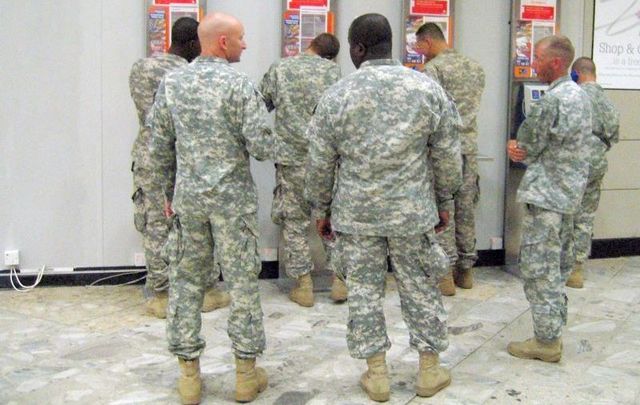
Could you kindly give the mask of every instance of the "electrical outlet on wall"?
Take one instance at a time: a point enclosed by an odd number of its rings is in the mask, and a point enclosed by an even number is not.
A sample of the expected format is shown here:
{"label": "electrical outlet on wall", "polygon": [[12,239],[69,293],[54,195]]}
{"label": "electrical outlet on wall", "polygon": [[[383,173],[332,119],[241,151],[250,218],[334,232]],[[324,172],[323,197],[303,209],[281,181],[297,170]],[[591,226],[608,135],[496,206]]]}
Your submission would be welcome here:
{"label": "electrical outlet on wall", "polygon": [[4,265],[7,266],[19,266],[19,250],[10,250],[4,252]]}
{"label": "electrical outlet on wall", "polygon": [[134,265],[137,267],[142,267],[146,266],[146,261],[145,254],[140,252],[136,252],[138,253],[134,253]]}

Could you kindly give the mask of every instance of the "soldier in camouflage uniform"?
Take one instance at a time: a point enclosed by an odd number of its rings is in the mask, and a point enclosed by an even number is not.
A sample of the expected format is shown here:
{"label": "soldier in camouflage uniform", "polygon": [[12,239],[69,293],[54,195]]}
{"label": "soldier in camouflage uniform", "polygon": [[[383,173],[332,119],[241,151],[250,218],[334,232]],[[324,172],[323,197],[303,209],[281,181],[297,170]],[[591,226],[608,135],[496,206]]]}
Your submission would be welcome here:
{"label": "soldier in camouflage uniform", "polygon": [[509,353],[516,357],[555,362],[560,360],[562,352],[561,332],[567,318],[567,297],[565,291],[565,283],[571,271],[575,258],[573,247],[573,216],[579,207],[586,184],[589,164],[585,157],[588,153],[586,142],[592,131],[591,110],[587,95],[571,79],[566,72],[574,56],[574,49],[569,39],[563,36],[549,36],[535,44],[533,66],[541,82],[550,84],[545,96],[536,104],[518,130],[517,141],[509,141],[508,154],[514,162],[523,162],[528,165],[518,190],[517,201],[526,203],[520,254],[520,270],[524,279],[524,290],[531,307],[535,336],[523,342],[511,342],[508,346]]}
{"label": "soldier in camouflage uniform", "polygon": [[232,298],[228,326],[228,332],[236,358],[236,400],[243,402],[252,401],[266,386],[266,373],[255,365],[256,357],[263,352],[265,345],[258,281],[261,264],[257,249],[257,195],[250,171],[250,155],[261,161],[271,157],[272,135],[266,121],[266,111],[260,95],[248,78],[231,67],[229,63],[238,62],[245,47],[243,25],[236,18],[220,13],[206,15],[197,30],[203,53],[189,65],[167,74],[161,84],[149,118],[153,131],[150,145],[156,185],[162,188],[167,198],[173,195],[172,207],[175,212],[174,227],[178,240],[171,255],[169,302],[167,329],[169,350],[177,356],[182,371],[178,386],[183,403],[199,403],[201,396],[199,359],[206,344],[200,335],[201,323],[200,309],[204,298],[206,273],[212,271],[214,266],[213,246],[215,241],[216,252],[215,259],[221,267]]}
{"label": "soldier in camouflage uniform", "polygon": [[[161,252],[170,232],[172,221],[171,216],[164,213],[165,199],[160,189],[152,187],[152,172],[148,146],[150,131],[145,126],[145,120],[154,100],[155,94],[162,79],[166,73],[190,62],[201,52],[197,34],[198,22],[192,18],[184,17],[177,20],[172,27],[172,44],[168,53],[154,57],[139,59],[132,67],[129,78],[130,93],[137,110],[140,128],[132,149],[132,166],[134,189],[133,200],[135,213],[134,217],[136,229],[142,234],[147,265],[147,275],[145,289],[146,300],[145,306],[148,313],[159,318],[166,318],[168,278],[168,269]],[[209,290],[202,311],[209,311],[229,304],[229,295],[214,288],[219,272],[215,271],[208,275]]]}
{"label": "soldier in camouflage uniform", "polygon": [[[315,38],[305,52],[299,55],[283,59],[273,64],[263,78],[260,88],[268,110],[276,110],[275,139],[276,184],[272,209],[272,220],[281,226],[285,243],[285,266],[288,276],[297,280],[297,286],[290,292],[290,299],[302,306],[309,307],[314,304],[312,277],[311,279],[312,264],[308,238],[308,231],[310,220],[310,209],[303,196],[304,182],[308,143],[305,132],[319,98],[327,88],[338,81],[341,75],[339,66],[332,61],[338,54],[340,45],[336,37],[328,33],[324,33]],[[337,301],[346,301],[346,287],[340,279],[335,278],[332,290],[332,298]]]}
{"label": "soldier in camouflage uniform", "polygon": [[619,114],[615,107],[605,94],[601,86],[596,83],[596,67],[591,59],[583,57],[577,59],[572,66],[572,77],[588,95],[592,106],[593,124],[593,135],[587,138],[587,143],[590,148],[591,159],[587,184],[581,205],[574,217],[574,233],[576,260],[573,270],[567,282],[567,286],[574,288],[583,288],[583,276],[584,264],[590,253],[594,218],[600,199],[600,191],[603,179],[608,167],[606,155],[613,143],[617,143],[619,139]]}
{"label": "soldier in camouflage uniform", "polygon": [[439,239],[450,259],[452,268],[449,275],[440,284],[441,292],[445,295],[455,295],[455,286],[467,289],[472,288],[473,283],[472,268],[477,259],[475,228],[475,211],[479,198],[479,179],[477,157],[478,152],[477,139],[478,134],[477,119],[481,98],[485,83],[485,75],[480,64],[448,47],[441,29],[434,23],[426,23],[420,27],[416,33],[416,50],[425,55],[427,62],[423,71],[441,85],[454,101],[462,120],[459,131],[462,150],[463,168],[463,184],[455,193],[450,212],[450,226],[439,235]]}
{"label": "soldier in camouflage uniform", "polygon": [[431,396],[450,383],[450,373],[439,365],[438,354],[448,346],[446,316],[437,282],[448,271],[448,259],[435,238],[434,226],[446,224],[447,213],[439,211],[461,182],[460,144],[455,132],[457,120],[453,106],[440,86],[423,74],[407,69],[391,57],[391,29],[386,18],[378,14],[366,14],[354,20],[349,31],[350,55],[358,70],[327,90],[321,99],[311,122],[307,136],[310,142],[305,194],[311,205],[319,234],[326,239],[336,237],[335,255],[347,277],[349,312],[347,341],[351,356],[368,361],[368,371],[361,377],[361,384],[371,399],[383,401],[389,400],[390,388],[385,353],[391,346],[386,330],[383,308],[384,289],[388,254],[394,269],[402,304],[403,317],[409,328],[411,346],[420,352],[420,367],[416,387],[418,395]]}

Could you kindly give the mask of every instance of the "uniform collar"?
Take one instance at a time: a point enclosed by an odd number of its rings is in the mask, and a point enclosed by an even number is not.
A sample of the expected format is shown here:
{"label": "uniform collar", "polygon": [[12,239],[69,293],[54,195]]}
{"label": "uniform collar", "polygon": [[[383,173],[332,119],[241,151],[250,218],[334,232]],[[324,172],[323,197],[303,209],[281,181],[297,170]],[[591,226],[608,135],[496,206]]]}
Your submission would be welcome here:
{"label": "uniform collar", "polygon": [[400,60],[392,59],[376,59],[372,60],[368,60],[364,62],[360,65],[360,68],[362,68],[370,66],[393,65],[401,65],[399,61]]}
{"label": "uniform collar", "polygon": [[218,57],[212,56],[198,56],[194,61],[194,63],[198,64],[207,63],[216,63],[229,64],[229,63],[226,59]]}
{"label": "uniform collar", "polygon": [[568,81],[572,81],[571,77],[568,75],[564,75],[566,76],[561,76],[561,77],[553,81],[549,86],[549,90],[550,90],[556,87],[562,83]]}

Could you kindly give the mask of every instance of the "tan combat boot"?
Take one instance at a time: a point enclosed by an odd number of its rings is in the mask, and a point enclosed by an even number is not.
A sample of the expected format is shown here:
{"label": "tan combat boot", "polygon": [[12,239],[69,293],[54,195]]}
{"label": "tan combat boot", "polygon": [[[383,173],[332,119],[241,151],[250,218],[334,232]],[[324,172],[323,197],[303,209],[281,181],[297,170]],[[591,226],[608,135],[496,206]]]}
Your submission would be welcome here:
{"label": "tan combat boot", "polygon": [[195,404],[199,404],[201,400],[202,383],[200,375],[199,359],[189,360],[178,358],[181,374],[178,383],[178,390],[182,404],[188,405]]}
{"label": "tan combat boot", "polygon": [[507,350],[513,356],[525,359],[538,359],[547,362],[556,362],[560,361],[562,352],[562,343],[560,337],[550,342],[543,342],[534,337],[522,342],[512,342],[508,344]]}
{"label": "tan combat boot", "polygon": [[165,319],[166,315],[168,300],[168,295],[167,291],[162,291],[149,298],[145,302],[145,307],[147,314],[155,317],[161,319]]}
{"label": "tan combat boot", "polygon": [[330,296],[333,301],[338,302],[343,302],[347,300],[348,296],[348,292],[347,287],[344,281],[334,275],[333,277],[333,281],[331,289],[331,294]]}
{"label": "tan combat boot", "polygon": [[228,293],[217,288],[209,288],[205,293],[202,307],[201,312],[208,312],[212,311],[216,309],[225,307],[229,305],[231,300],[230,296]]}
{"label": "tan combat boot", "polygon": [[425,397],[430,397],[434,395],[439,391],[448,386],[451,382],[451,376],[449,371],[439,365],[439,354],[429,351],[420,353],[419,371],[418,373],[416,385],[416,392],[418,396]]}
{"label": "tan combat boot", "polygon": [[453,272],[451,268],[450,271],[441,281],[440,280],[439,287],[442,295],[447,296],[451,296],[455,295],[455,286],[453,278]]}
{"label": "tan combat boot", "polygon": [[362,374],[360,381],[362,387],[372,401],[385,402],[389,400],[390,396],[390,383],[385,358],[385,352],[381,352],[367,359],[368,371]]}
{"label": "tan combat boot", "polygon": [[473,271],[472,267],[467,269],[457,269],[455,273],[454,280],[456,286],[460,288],[467,289],[471,289],[473,286]]}
{"label": "tan combat boot", "polygon": [[578,289],[583,288],[584,282],[583,272],[584,268],[584,264],[576,262],[573,270],[571,274],[566,283],[566,286]]}
{"label": "tan combat boot", "polygon": [[241,359],[236,356],[236,402],[250,402],[257,398],[258,394],[264,391],[267,387],[268,380],[266,371],[259,367],[255,367],[256,358],[248,359]]}
{"label": "tan combat boot", "polygon": [[291,301],[295,302],[304,307],[311,307],[314,305],[313,286],[313,282],[310,273],[298,277],[296,285],[291,291],[289,295]]}

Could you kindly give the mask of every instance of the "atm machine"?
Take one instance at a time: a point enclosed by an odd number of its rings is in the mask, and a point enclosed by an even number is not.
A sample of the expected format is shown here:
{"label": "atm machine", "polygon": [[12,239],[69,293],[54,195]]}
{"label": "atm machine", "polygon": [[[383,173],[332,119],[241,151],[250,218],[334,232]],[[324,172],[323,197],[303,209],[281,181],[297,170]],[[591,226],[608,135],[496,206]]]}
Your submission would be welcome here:
{"label": "atm machine", "polygon": [[[534,43],[545,36],[557,33],[559,2],[547,2],[547,6],[533,5],[528,1],[517,0],[512,2],[511,39],[511,53],[510,64],[511,70],[509,90],[510,101],[509,105],[508,126],[509,130],[508,135],[509,139],[516,139],[518,129],[531,110],[532,106],[543,98],[548,87],[537,80],[535,72],[532,68]],[[524,206],[516,201],[517,190],[526,168],[525,164],[512,162],[507,157],[506,168],[505,202],[504,219],[504,235],[505,265],[508,272],[519,274],[518,261]]]}

